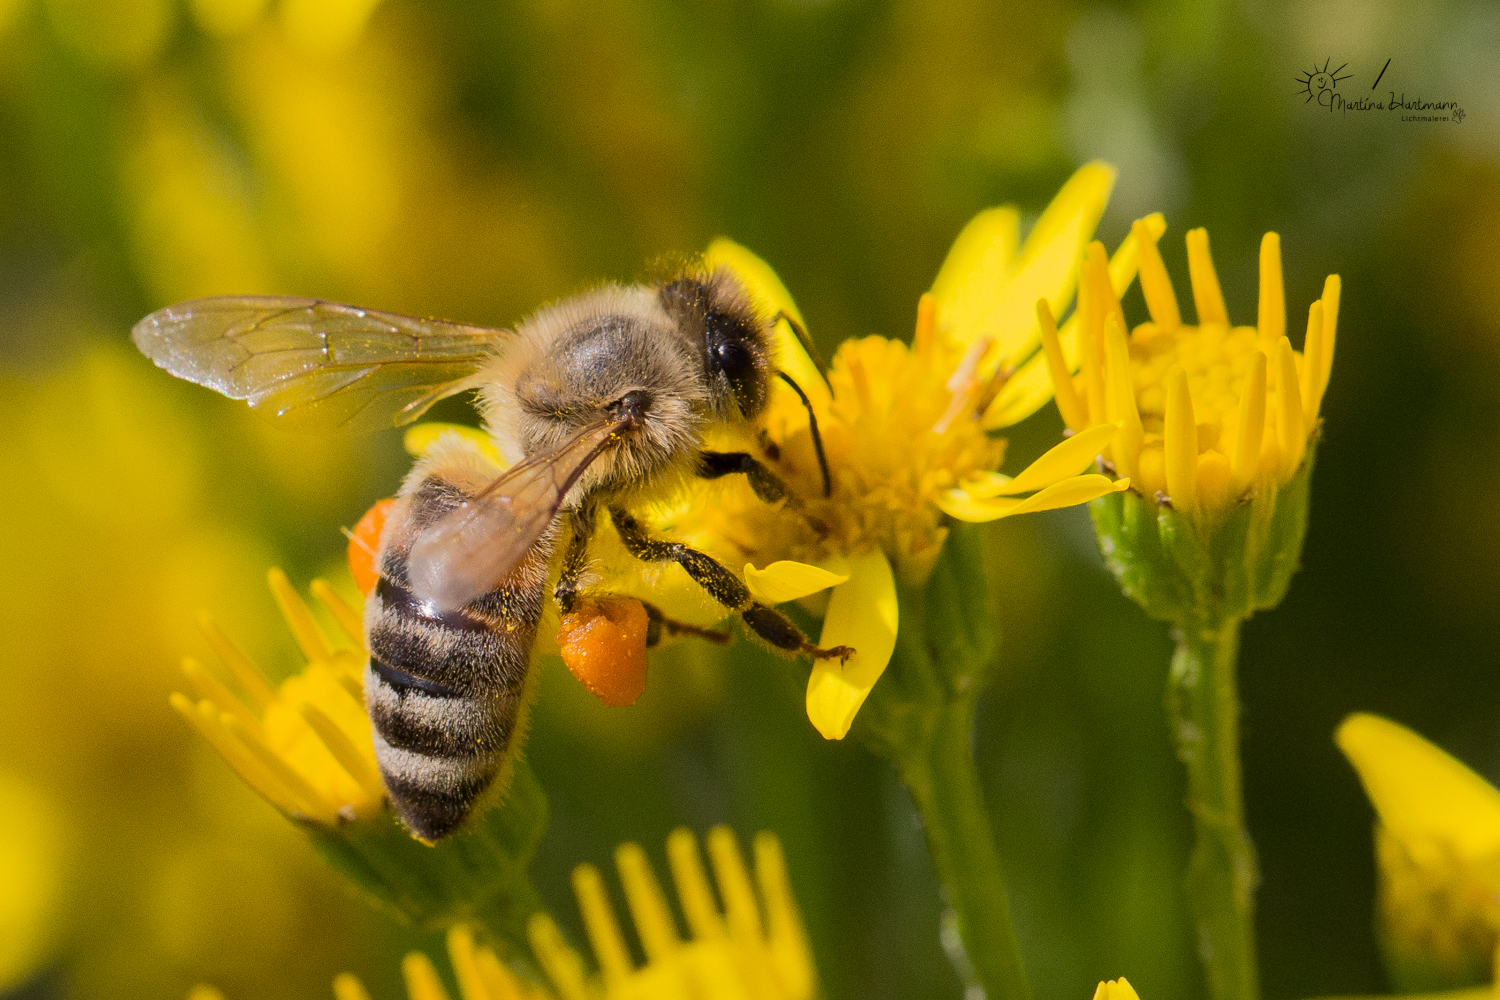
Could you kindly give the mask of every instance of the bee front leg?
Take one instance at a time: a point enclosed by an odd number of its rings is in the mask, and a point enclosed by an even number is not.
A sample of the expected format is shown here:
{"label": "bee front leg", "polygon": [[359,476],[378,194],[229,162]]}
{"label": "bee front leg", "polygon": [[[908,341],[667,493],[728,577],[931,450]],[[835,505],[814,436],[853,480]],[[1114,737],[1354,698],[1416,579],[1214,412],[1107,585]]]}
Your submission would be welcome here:
{"label": "bee front leg", "polygon": [[773,503],[785,497],[787,492],[781,480],[762,463],[750,454],[742,452],[724,452],[704,451],[699,453],[698,476],[705,479],[715,479],[734,474],[744,474],[756,496],[766,503]]}
{"label": "bee front leg", "polygon": [[726,568],[705,553],[680,543],[653,538],[636,518],[620,508],[610,507],[610,516],[623,543],[634,557],[650,562],[672,561],[676,563],[716,601],[739,614],[747,627],[776,650],[790,655],[803,654],[815,659],[839,658],[843,662],[856,651],[852,647],[842,646],[825,649],[812,644],[793,622],[774,608],[756,601],[745,584]]}

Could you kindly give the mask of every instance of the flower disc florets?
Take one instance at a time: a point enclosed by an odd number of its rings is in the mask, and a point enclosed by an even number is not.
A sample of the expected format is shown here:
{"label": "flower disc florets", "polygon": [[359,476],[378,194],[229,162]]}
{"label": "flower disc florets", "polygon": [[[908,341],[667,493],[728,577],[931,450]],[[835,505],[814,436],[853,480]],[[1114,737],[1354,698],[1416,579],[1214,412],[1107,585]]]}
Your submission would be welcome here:
{"label": "flower disc florets", "polygon": [[1156,244],[1166,225],[1156,216],[1136,222],[1132,232],[1142,291],[1152,318],[1128,333],[1116,282],[1097,241],[1087,248],[1079,290],[1081,326],[1064,344],[1043,316],[1059,409],[1075,431],[1106,420],[1122,427],[1108,454],[1119,472],[1132,478],[1134,491],[1172,506],[1201,524],[1213,525],[1260,487],[1286,485],[1300,469],[1318,425],[1319,411],[1332,363],[1340,290],[1339,277],[1329,276],[1322,297],[1310,307],[1304,349],[1296,352],[1287,337],[1279,237],[1269,232],[1262,241],[1260,295],[1257,327],[1231,325],[1203,228],[1187,233],[1189,268],[1198,324],[1185,324]]}
{"label": "flower disc florets", "polygon": [[776,456],[770,465],[796,499],[794,512],[751,503],[743,509],[719,509],[717,516],[756,525],[760,537],[774,540],[774,557],[816,564],[878,550],[886,554],[901,579],[919,583],[937,558],[948,530],[937,502],[949,489],[998,467],[1005,451],[1005,440],[989,437],[980,427],[973,404],[954,415],[954,393],[945,387],[964,362],[964,350],[919,325],[915,345],[876,336],[845,342],[836,353],[827,376],[832,394],[815,407],[830,477],[826,496],[806,410],[792,393],[778,394],[763,422]]}

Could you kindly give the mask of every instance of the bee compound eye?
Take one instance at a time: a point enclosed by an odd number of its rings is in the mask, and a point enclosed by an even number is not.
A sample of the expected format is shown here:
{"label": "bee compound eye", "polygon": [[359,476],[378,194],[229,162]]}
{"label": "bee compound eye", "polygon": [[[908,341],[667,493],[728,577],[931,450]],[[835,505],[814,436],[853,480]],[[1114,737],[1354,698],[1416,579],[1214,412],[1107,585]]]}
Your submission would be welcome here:
{"label": "bee compound eye", "polygon": [[735,340],[722,340],[712,345],[710,349],[711,364],[715,371],[724,374],[734,383],[745,376],[753,367],[753,362],[750,354],[745,345]]}

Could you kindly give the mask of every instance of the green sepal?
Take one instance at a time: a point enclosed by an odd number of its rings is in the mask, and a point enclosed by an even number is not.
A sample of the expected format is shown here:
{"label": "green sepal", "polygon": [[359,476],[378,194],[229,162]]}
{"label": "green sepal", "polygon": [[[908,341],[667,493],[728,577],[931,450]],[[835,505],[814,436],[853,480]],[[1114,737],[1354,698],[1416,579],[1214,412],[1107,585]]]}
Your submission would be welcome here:
{"label": "green sepal", "polygon": [[1108,494],[1089,503],[1103,557],[1124,591],[1152,617],[1184,627],[1218,628],[1230,621],[1243,621],[1255,611],[1274,608],[1283,598],[1299,564],[1307,523],[1309,488],[1317,444],[1311,441],[1305,461],[1289,483],[1264,485],[1249,501],[1236,506],[1219,521],[1207,524],[1131,491]]}
{"label": "green sepal", "polygon": [[505,798],[450,837],[430,846],[412,838],[388,810],[371,819],[345,822],[333,828],[310,822],[299,823],[331,866],[347,877],[376,907],[403,922],[427,930],[444,928],[462,920],[477,923],[502,942],[525,950],[525,920],[542,906],[529,880],[528,867],[548,823],[548,803],[543,790],[526,761],[517,759]]}

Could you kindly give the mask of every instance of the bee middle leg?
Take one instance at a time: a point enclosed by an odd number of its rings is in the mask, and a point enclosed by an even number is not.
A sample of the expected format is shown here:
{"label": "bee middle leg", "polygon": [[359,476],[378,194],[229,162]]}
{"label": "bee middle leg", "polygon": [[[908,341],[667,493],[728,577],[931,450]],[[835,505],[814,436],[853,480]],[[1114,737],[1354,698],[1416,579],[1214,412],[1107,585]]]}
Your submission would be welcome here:
{"label": "bee middle leg", "polygon": [[[565,615],[572,611],[580,595],[581,579],[587,565],[587,547],[595,526],[596,509],[591,505],[574,511],[571,516],[571,535],[554,592],[554,597],[561,612]],[[730,641],[730,635],[726,632],[699,627],[670,618],[652,603],[642,601],[648,620],[646,644],[649,649],[658,645],[664,633],[669,636],[688,636],[722,644]]]}
{"label": "bee middle leg", "polygon": [[650,562],[672,561],[676,563],[716,601],[739,614],[748,628],[776,650],[790,655],[803,654],[815,659],[837,659],[844,661],[856,651],[852,647],[842,646],[825,649],[812,643],[791,620],[774,608],[756,601],[745,584],[726,568],[705,553],[680,543],[653,538],[636,518],[621,508],[610,507],[610,516],[623,543],[634,557]]}
{"label": "bee middle leg", "polygon": [[780,479],[756,458],[746,452],[725,452],[703,451],[699,453],[697,475],[704,479],[716,479],[735,474],[744,474],[757,497],[766,503],[774,503],[787,495],[786,488]]}

